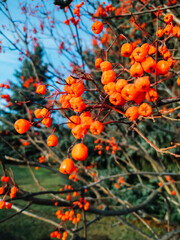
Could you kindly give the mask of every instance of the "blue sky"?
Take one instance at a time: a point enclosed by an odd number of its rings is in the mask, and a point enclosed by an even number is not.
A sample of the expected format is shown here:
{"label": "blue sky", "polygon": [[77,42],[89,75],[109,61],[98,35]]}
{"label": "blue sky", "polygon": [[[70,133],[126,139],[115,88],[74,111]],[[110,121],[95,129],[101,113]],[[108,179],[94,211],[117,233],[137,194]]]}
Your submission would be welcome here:
{"label": "blue sky", "polygon": [[[1,74],[0,78],[0,82],[4,82],[9,79],[15,81],[15,79],[13,75],[16,69],[19,69],[22,63],[22,62],[18,61],[19,56],[18,51],[8,49],[8,47],[13,48],[5,41],[1,35],[0,39],[2,42],[2,51],[0,54],[0,70]],[[48,32],[42,36],[39,29],[38,34],[39,43],[44,45],[49,59],[49,62],[56,66],[56,68],[68,74],[62,67],[64,63],[69,69],[69,62],[63,55],[59,56],[57,53],[57,45],[54,40],[51,39]],[[59,31],[61,35],[61,40],[64,39],[64,42],[68,41],[70,42],[66,45],[70,44],[72,49],[74,49],[72,45],[74,40],[71,38],[71,34],[68,27],[64,24],[61,24],[64,22],[65,18],[63,11],[59,10],[60,11],[55,11],[55,16],[59,21],[53,30],[53,32]],[[19,6],[20,1],[8,0],[7,3],[9,7],[10,13],[15,21],[19,20],[22,22],[17,24],[21,31],[25,21],[25,16],[22,12],[21,8]],[[13,37],[14,33],[8,29],[12,29],[6,17],[0,11],[0,20],[1,18],[0,30],[14,42],[15,42],[15,38]],[[83,44],[84,48],[91,45],[92,37],[80,30],[79,31],[80,36],[83,40]],[[31,18],[31,23],[28,25],[32,30],[34,26],[38,30],[40,23],[40,18]],[[52,1],[45,0],[46,7],[52,12],[54,12],[55,7]],[[41,4],[42,2],[38,0],[29,0],[27,1],[21,1],[23,4],[27,2],[29,4],[33,4],[34,6],[38,3]],[[85,18],[84,17],[83,21],[88,27],[90,29],[92,22]],[[6,30],[3,29],[3,25],[6,25]],[[80,3],[81,1],[76,0],[75,3]],[[45,10],[40,8],[41,12]],[[71,60],[73,57],[69,55]],[[71,13],[67,12],[68,16]],[[55,36],[58,37],[56,32]],[[44,22],[47,22],[46,18]],[[48,59],[43,59],[46,61]],[[34,36],[32,32],[33,38]],[[59,44],[60,42],[57,40]]]}
{"label": "blue sky", "polygon": [[[0,40],[2,41],[2,51],[0,54],[0,82],[3,82],[7,80],[8,79],[12,79],[14,70],[18,67],[19,63],[17,60],[17,52],[13,51],[9,51],[6,47],[4,50],[4,40],[2,36],[0,36]],[[3,30],[2,25],[7,25],[7,19],[0,11],[0,20],[1,18],[0,30]],[[17,2],[15,1],[11,1],[11,10],[13,17],[16,13],[17,5]],[[9,32],[6,34],[10,36],[12,34]]]}

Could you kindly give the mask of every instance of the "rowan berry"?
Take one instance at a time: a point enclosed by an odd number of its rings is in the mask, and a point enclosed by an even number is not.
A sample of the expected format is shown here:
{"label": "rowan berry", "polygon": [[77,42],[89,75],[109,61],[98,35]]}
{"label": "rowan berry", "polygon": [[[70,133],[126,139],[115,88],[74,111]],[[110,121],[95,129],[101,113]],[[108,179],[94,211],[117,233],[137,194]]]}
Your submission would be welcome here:
{"label": "rowan berry", "polygon": [[101,71],[104,72],[112,69],[112,64],[108,61],[103,61],[100,65]]}
{"label": "rowan berry", "polygon": [[139,107],[138,109],[138,113],[142,116],[146,117],[152,114],[152,108],[149,104],[145,103],[142,103]]}
{"label": "rowan berry", "polygon": [[14,127],[16,131],[20,134],[22,134],[28,131],[31,125],[31,124],[28,120],[22,119],[17,120],[14,124]]}
{"label": "rowan berry", "polygon": [[122,45],[121,48],[121,55],[124,57],[129,57],[131,54],[133,50],[133,48],[131,44],[127,43],[126,43]]}
{"label": "rowan berry", "polygon": [[102,123],[98,121],[95,121],[91,124],[90,129],[91,133],[95,135],[99,135],[103,130],[103,124]]}
{"label": "rowan berry", "polygon": [[70,174],[75,170],[75,166],[73,161],[71,159],[67,158],[63,160],[60,166],[59,171],[64,174]]}
{"label": "rowan berry", "polygon": [[36,89],[36,93],[43,95],[46,93],[46,86],[44,85],[39,85]]}
{"label": "rowan berry", "polygon": [[138,111],[138,107],[134,106],[133,106],[131,107],[130,107],[126,110],[125,115],[130,121],[133,121],[138,118],[139,114]]}
{"label": "rowan berry", "polygon": [[88,155],[88,150],[87,146],[81,143],[77,144],[73,147],[71,154],[73,159],[78,161],[82,161],[86,160],[86,159]]}
{"label": "rowan berry", "polygon": [[51,147],[52,147],[56,146],[58,142],[58,138],[53,134],[51,135],[47,138],[47,145]]}
{"label": "rowan berry", "polygon": [[94,23],[93,24],[91,27],[92,31],[96,34],[98,34],[102,32],[103,28],[103,23],[99,21],[97,21]]}

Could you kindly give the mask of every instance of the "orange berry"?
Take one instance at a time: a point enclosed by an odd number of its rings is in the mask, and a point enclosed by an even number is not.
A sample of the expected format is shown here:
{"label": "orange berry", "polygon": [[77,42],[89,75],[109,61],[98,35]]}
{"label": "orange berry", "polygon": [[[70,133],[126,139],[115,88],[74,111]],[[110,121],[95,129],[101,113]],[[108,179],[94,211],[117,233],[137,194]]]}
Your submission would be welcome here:
{"label": "orange berry", "polygon": [[104,72],[112,69],[112,64],[108,61],[103,61],[100,65],[101,71]]}
{"label": "orange berry", "polygon": [[3,209],[4,208],[6,204],[5,205],[5,201],[1,200],[3,201],[0,201],[0,209]]}
{"label": "orange berry", "polygon": [[66,83],[70,85],[74,83],[76,83],[76,79],[71,76],[70,76],[66,78]]}
{"label": "orange berry", "polygon": [[81,143],[77,144],[73,147],[71,154],[73,159],[79,161],[83,161],[87,158],[88,154],[88,150],[87,146]]}
{"label": "orange berry", "polygon": [[180,38],[180,27],[177,34],[177,37]]}
{"label": "orange berry", "polygon": [[151,88],[150,87],[145,96],[145,97],[147,101],[152,102],[156,101],[158,98],[158,94],[155,89]]}
{"label": "orange berry", "polygon": [[91,117],[91,113],[89,111],[85,111],[87,112],[84,112],[80,114],[80,118],[87,117]]}
{"label": "orange berry", "polygon": [[20,134],[22,134],[28,131],[31,125],[31,124],[28,120],[22,119],[17,120],[14,124],[14,127],[16,131]]}
{"label": "orange berry", "polygon": [[153,58],[149,56],[150,57],[147,57],[141,62],[143,70],[147,73],[153,72],[155,70],[156,66],[156,62]]}
{"label": "orange berry", "polygon": [[85,128],[81,125],[78,125],[72,129],[72,133],[75,138],[78,139],[83,138],[86,133],[87,133],[87,129]]}
{"label": "orange berry", "polygon": [[59,99],[58,102],[62,104],[63,104],[63,103],[65,100],[66,95],[62,94]]}
{"label": "orange berry", "polygon": [[95,61],[95,68],[99,69],[100,68],[100,64],[104,61],[100,58],[97,58]]}
{"label": "orange berry", "polygon": [[177,85],[180,86],[180,77],[178,77],[177,81]]}
{"label": "orange berry", "polygon": [[163,56],[164,60],[168,60],[171,56],[171,52],[170,51],[166,51]]}
{"label": "orange berry", "polygon": [[71,106],[75,112],[80,112],[84,110],[86,106],[81,97],[73,97],[72,99],[71,97],[70,104]]}
{"label": "orange berry", "polygon": [[43,95],[46,93],[46,86],[44,85],[39,85],[36,89],[36,93]]}
{"label": "orange berry", "polygon": [[118,189],[121,187],[116,183],[114,183],[114,186]]}
{"label": "orange berry", "polygon": [[3,182],[4,182],[8,183],[10,179],[7,175],[7,177],[3,176],[1,178],[2,183]]}
{"label": "orange berry", "polygon": [[103,130],[103,124],[102,123],[98,121],[95,121],[91,124],[90,129],[91,133],[95,135],[99,135]]}
{"label": "orange berry", "polygon": [[138,93],[138,92],[134,84],[129,84],[127,85],[122,89],[121,94],[124,99],[128,101],[132,101],[133,100],[137,97]]}
{"label": "orange berry", "polygon": [[0,187],[0,195],[4,194],[5,190],[4,187]]}
{"label": "orange berry", "polygon": [[11,193],[14,194],[16,194],[17,193],[17,189],[14,185],[11,189]]}
{"label": "orange berry", "polygon": [[163,55],[167,50],[167,46],[165,45],[161,45],[158,50],[159,52],[159,53]]}
{"label": "orange berry", "polygon": [[89,209],[90,203],[88,202],[86,202],[84,206],[84,210],[87,211]]}
{"label": "orange berry", "polygon": [[52,238],[56,237],[55,231],[54,233],[53,231],[50,235],[51,239]]}
{"label": "orange berry", "polygon": [[76,224],[77,220],[77,218],[74,218],[72,222],[74,224]]}
{"label": "orange berry", "polygon": [[73,83],[71,86],[71,88],[75,97],[77,97],[81,96],[84,92],[84,85],[83,81],[78,81],[80,82]]}
{"label": "orange berry", "polygon": [[[69,94],[73,94],[73,89],[72,91],[71,85],[65,85],[64,87],[64,91]],[[67,97],[66,95],[65,99]]]}
{"label": "orange berry", "polygon": [[156,34],[157,34],[158,38],[161,38],[162,37],[164,33],[163,29],[159,29]]}
{"label": "orange berry", "polygon": [[130,71],[131,76],[135,77],[139,77],[143,75],[143,69],[140,63],[138,62],[136,62],[131,66]]}
{"label": "orange berry", "polygon": [[156,68],[157,75],[163,75],[167,74],[169,69],[169,65],[167,61],[163,60],[161,60],[157,63]]}
{"label": "orange berry", "polygon": [[87,116],[83,117],[81,117],[81,124],[83,128],[89,129],[91,124],[92,124],[93,121],[91,117]]}
{"label": "orange berry", "polygon": [[126,110],[125,115],[130,121],[133,121],[138,118],[139,114],[138,111],[138,107],[134,106],[133,106],[131,107],[130,107]]}
{"label": "orange berry", "polygon": [[104,87],[105,92],[109,95],[110,95],[114,92],[116,91],[116,84],[113,82],[111,82],[106,85]]}
{"label": "orange berry", "polygon": [[147,43],[145,43],[140,47],[143,48],[147,51],[145,52],[148,52],[150,48],[150,45]]}
{"label": "orange berry", "polygon": [[129,57],[131,54],[133,50],[133,48],[131,44],[127,43],[126,43],[122,45],[121,48],[121,55],[124,57]]}
{"label": "orange berry", "polygon": [[66,231],[64,232],[63,233],[63,237],[67,237],[68,235]]}
{"label": "orange berry", "polygon": [[156,53],[156,48],[154,46],[150,46],[148,53],[150,55],[152,55]]}
{"label": "orange berry", "polygon": [[164,29],[164,31],[163,31],[165,35],[170,35],[171,31],[172,33],[172,28],[173,28],[171,24],[167,24],[167,25]]}
{"label": "orange berry", "polygon": [[5,182],[5,178],[7,177],[3,176],[1,178],[2,183],[3,182]]}
{"label": "orange berry", "polygon": [[116,106],[119,105],[124,105],[125,103],[125,101],[122,97],[120,93],[116,92],[112,93],[109,97],[109,100],[112,104]]}
{"label": "orange berry", "polygon": [[8,176],[4,178],[4,182],[8,183],[10,179],[9,176]]}
{"label": "orange berry", "polygon": [[170,5],[175,5],[177,1],[178,0],[168,0],[167,3],[168,7]]}
{"label": "orange berry", "polygon": [[145,58],[147,54],[147,50],[146,49],[141,47],[138,47],[134,49],[132,53],[133,58],[134,56],[135,61],[140,62],[142,62],[144,58]]}
{"label": "orange berry", "polygon": [[10,209],[12,207],[12,203],[8,203],[6,206],[6,209]]}
{"label": "orange berry", "polygon": [[106,148],[106,151],[109,151],[110,147],[108,146],[106,146],[105,150]]}
{"label": "orange berry", "polygon": [[138,112],[140,115],[146,117],[152,114],[152,108],[149,104],[145,103],[142,103],[139,107]]}
{"label": "orange berry", "polygon": [[166,175],[166,181],[170,181],[171,179],[172,178],[168,175],[167,177]]}
{"label": "orange berry", "polygon": [[75,166],[73,160],[69,159],[70,158],[65,158],[67,159],[64,159],[60,166],[59,171],[64,174],[70,174],[75,170]]}
{"label": "orange berry", "polygon": [[112,70],[106,70],[108,71],[103,72],[101,79],[102,84],[106,85],[107,84],[111,82],[114,82],[115,80],[115,72]]}
{"label": "orange berry", "polygon": [[66,199],[68,201],[72,200],[71,199],[71,198],[70,194],[67,194]]}
{"label": "orange berry", "polygon": [[169,14],[166,14],[164,17],[164,22],[166,23],[170,23],[173,19],[173,15]]}
{"label": "orange berry", "polygon": [[50,111],[46,108],[43,108],[40,113],[41,116],[44,117],[48,117],[50,115]]}
{"label": "orange berry", "polygon": [[42,121],[41,123],[46,127],[50,127],[52,124],[52,119],[49,117],[45,117]]}
{"label": "orange berry", "polygon": [[172,29],[172,34],[174,37],[178,37],[179,26],[178,28],[178,26],[174,26]]}
{"label": "orange berry", "polygon": [[62,95],[59,99],[58,101],[61,103],[63,108],[69,108],[70,107],[70,103],[69,102],[72,97],[72,94],[67,94],[69,95]]}
{"label": "orange berry", "polygon": [[36,109],[34,112],[35,117],[39,119],[40,118],[42,118],[41,111],[43,109]]}
{"label": "orange berry", "polygon": [[51,147],[52,147],[56,146],[58,142],[58,138],[53,134],[51,135],[47,138],[47,145]]}
{"label": "orange berry", "polygon": [[91,27],[92,31],[96,34],[98,34],[102,32],[103,28],[103,23],[99,21],[97,21],[94,23],[93,24]]}
{"label": "orange berry", "polygon": [[144,102],[145,96],[145,92],[139,92],[137,96],[133,101],[137,104],[139,105],[143,100]]}
{"label": "orange berry", "polygon": [[168,63],[170,68],[173,67],[176,61],[174,59],[170,58],[169,57],[167,61]]}
{"label": "orange berry", "polygon": [[128,83],[125,79],[118,79],[116,83],[116,86],[115,87],[117,92],[121,92],[122,90]]}
{"label": "orange berry", "polygon": [[137,90],[137,91],[141,92],[145,92],[149,89],[150,85],[149,76],[144,76],[146,77],[141,77],[136,79],[135,82],[135,84],[134,84]]}
{"label": "orange berry", "polygon": [[176,195],[176,191],[173,190],[171,194],[174,196]]}
{"label": "orange berry", "polygon": [[81,118],[78,116],[74,115],[70,117],[68,121],[68,128],[72,129],[81,123]]}
{"label": "orange berry", "polygon": [[162,182],[159,182],[158,185],[160,188],[162,186]]}

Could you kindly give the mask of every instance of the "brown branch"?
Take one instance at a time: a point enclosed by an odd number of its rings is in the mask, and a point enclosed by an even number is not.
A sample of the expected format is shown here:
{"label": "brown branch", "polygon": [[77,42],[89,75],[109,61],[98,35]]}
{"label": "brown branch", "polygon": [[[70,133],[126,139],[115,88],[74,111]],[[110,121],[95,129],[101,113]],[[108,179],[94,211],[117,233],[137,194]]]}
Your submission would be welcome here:
{"label": "brown branch", "polygon": [[175,157],[180,157],[180,155],[178,154],[173,153],[163,149],[161,149],[156,146],[145,137],[138,129],[134,127],[133,130],[135,130],[146,142],[158,152],[163,153],[167,153]]}
{"label": "brown branch", "polygon": [[16,213],[9,216],[8,217],[1,220],[0,219],[0,223],[2,223],[20,214],[27,209],[32,205],[32,202],[29,203],[23,208],[18,212],[16,212]]}

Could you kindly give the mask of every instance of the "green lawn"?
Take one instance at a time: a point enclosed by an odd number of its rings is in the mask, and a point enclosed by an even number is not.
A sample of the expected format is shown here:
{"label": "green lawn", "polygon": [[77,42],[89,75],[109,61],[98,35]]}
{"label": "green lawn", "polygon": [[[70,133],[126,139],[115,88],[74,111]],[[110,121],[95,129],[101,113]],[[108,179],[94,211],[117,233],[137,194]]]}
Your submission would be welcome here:
{"label": "green lawn", "polygon": [[[33,218],[20,214],[5,222],[1,223],[0,228],[0,239],[5,240],[48,240],[51,232],[55,230],[55,227],[49,224]],[[102,218],[102,219],[88,227],[88,240],[124,240],[128,239],[139,240],[145,239],[127,228],[123,225],[119,224],[112,228],[112,224],[118,221],[116,218]],[[57,174],[51,173],[45,169],[40,169],[36,172],[33,167],[32,169],[35,175],[41,185],[48,190],[57,190],[62,186],[60,185],[68,184],[68,180],[64,178]],[[41,191],[37,185],[33,180],[28,168],[22,167],[10,166],[14,174],[17,183],[21,186],[23,190],[31,191],[32,192],[37,191]],[[34,205],[27,210],[40,216],[46,216],[55,221],[58,222],[58,220],[55,215],[55,213],[58,208],[56,207],[50,207]],[[8,210],[4,209],[0,211],[0,220],[5,218],[15,213],[15,210]],[[16,201],[17,206],[24,207],[27,203],[23,201]],[[87,213],[87,220],[89,221],[96,217],[88,214]],[[83,231],[79,234],[82,235]],[[0,177],[2,174],[0,171]]]}

